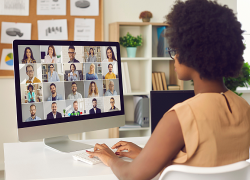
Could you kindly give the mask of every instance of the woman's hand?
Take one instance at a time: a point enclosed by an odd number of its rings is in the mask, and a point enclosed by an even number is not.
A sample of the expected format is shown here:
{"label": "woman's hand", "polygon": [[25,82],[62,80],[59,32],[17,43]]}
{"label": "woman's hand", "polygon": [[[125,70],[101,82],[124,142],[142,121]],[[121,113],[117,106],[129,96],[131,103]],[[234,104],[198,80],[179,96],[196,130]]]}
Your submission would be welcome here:
{"label": "woman's hand", "polygon": [[[123,157],[127,157],[133,159],[134,159],[138,156],[142,149],[142,148],[131,142],[121,141],[119,141],[119,142],[112,146],[111,148],[113,149],[117,148],[116,155]],[[127,150],[129,152],[122,152],[123,150]]]}
{"label": "woman's hand", "polygon": [[68,77],[70,77],[70,73],[68,73]]}
{"label": "woman's hand", "polygon": [[55,59],[52,59],[52,63],[55,63],[54,60]]}
{"label": "woman's hand", "polygon": [[94,148],[94,152],[87,151],[87,152],[90,156],[89,157],[91,158],[95,156],[99,158],[105,165],[110,167],[110,163],[111,159],[117,158],[118,159],[119,159],[109,147],[105,144],[96,144]]}

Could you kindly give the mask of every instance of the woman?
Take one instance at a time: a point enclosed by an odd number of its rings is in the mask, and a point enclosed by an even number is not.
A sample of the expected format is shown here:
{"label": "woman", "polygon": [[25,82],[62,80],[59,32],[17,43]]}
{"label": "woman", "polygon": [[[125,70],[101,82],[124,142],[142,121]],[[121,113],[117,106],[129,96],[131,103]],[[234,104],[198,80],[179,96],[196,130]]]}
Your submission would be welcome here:
{"label": "woman", "polygon": [[22,61],[23,64],[30,63],[36,63],[36,61],[33,56],[33,53],[30,47],[26,47],[24,51],[24,53]]}
{"label": "woman", "polygon": [[53,45],[49,45],[47,55],[45,57],[45,63],[57,63],[57,58],[54,46]]}
{"label": "woman", "polygon": [[93,81],[92,80],[89,86],[88,97],[88,98],[97,97],[99,97],[99,93],[98,88],[95,82]]}
{"label": "woman", "polygon": [[77,70],[76,72],[76,68],[75,64],[71,64],[70,67],[71,72],[69,73],[68,74],[68,81],[76,81],[80,80],[79,74]]}
{"label": "woman", "polygon": [[90,48],[89,51],[88,55],[87,62],[97,62],[97,59],[95,55],[94,56],[94,52],[93,48]]}
{"label": "woman", "polygon": [[104,59],[103,62],[116,62],[117,61],[114,54],[113,49],[109,46],[106,51],[107,59]]}
{"label": "woman", "polygon": [[[193,80],[195,96],[187,100],[172,107],[161,119],[146,145],[144,150],[132,143],[124,142],[119,142],[111,148],[118,148],[117,154],[135,159],[133,162],[126,162],[119,158],[104,144],[96,144],[94,152],[88,152],[91,157],[96,156],[100,159],[108,166],[110,166],[115,175],[120,179],[151,179],[166,167],[172,164],[180,164],[194,166],[207,167],[220,166],[234,163],[239,161],[243,161],[249,158],[250,132],[250,106],[244,99],[227,89],[223,81],[223,77],[231,77],[238,76],[244,61],[242,56],[245,48],[242,39],[243,39],[241,25],[238,21],[232,10],[215,2],[204,0],[188,0],[184,2],[177,1],[166,18],[166,23],[170,25],[166,35],[171,48],[170,53],[174,59],[177,76],[181,80]],[[129,152],[120,152],[125,149]]]}
{"label": "woman", "polygon": [[36,102],[35,101],[36,97],[35,99],[35,93],[33,91],[33,87],[30,83],[29,85],[28,88],[29,91],[27,97],[28,95],[28,103]]}
{"label": "woman", "polygon": [[50,70],[48,74],[48,82],[53,82],[60,81],[58,74],[55,70],[54,72],[54,65],[52,64],[50,64],[49,68],[50,66]]}
{"label": "woman", "polygon": [[90,69],[88,73],[86,73],[86,80],[93,80],[98,79],[98,77],[96,73],[95,72],[95,64],[92,63],[90,66]]}

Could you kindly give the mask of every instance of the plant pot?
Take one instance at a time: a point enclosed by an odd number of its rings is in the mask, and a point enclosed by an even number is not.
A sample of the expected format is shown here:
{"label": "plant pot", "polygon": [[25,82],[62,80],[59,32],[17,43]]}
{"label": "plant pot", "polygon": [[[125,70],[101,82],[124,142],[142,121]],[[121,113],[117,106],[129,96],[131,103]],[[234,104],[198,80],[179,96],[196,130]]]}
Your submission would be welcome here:
{"label": "plant pot", "polygon": [[132,58],[136,57],[136,53],[137,47],[129,47],[125,48],[127,49],[127,56],[131,58]]}
{"label": "plant pot", "polygon": [[145,22],[150,22],[150,18],[142,18],[142,21]]}

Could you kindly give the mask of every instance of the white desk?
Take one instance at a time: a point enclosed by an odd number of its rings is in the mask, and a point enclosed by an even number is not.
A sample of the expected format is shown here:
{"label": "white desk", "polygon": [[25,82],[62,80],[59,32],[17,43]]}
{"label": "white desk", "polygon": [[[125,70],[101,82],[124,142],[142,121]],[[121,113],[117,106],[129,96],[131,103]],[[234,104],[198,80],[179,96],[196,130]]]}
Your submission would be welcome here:
{"label": "white desk", "polygon": [[[117,179],[110,168],[101,163],[92,166],[79,161],[76,161],[73,159],[71,154],[57,152],[45,147],[43,142],[27,142],[25,143],[5,143],[4,146],[5,170],[5,176],[6,180],[29,180],[33,179],[40,180],[48,179],[53,180],[78,180],[82,179],[87,180],[105,179],[112,180]],[[113,145],[117,142],[121,140],[133,142],[139,145],[145,145],[148,140],[148,137],[138,137],[134,138],[129,138],[107,139],[87,140],[79,141],[91,145],[95,145],[95,143],[105,143],[109,146]]]}

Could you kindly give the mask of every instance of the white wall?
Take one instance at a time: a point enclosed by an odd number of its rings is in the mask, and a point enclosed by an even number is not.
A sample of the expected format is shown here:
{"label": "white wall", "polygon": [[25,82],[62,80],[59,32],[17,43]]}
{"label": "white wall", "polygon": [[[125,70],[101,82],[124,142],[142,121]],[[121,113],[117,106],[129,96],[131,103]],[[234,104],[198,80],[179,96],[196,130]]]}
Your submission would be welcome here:
{"label": "white wall", "polygon": [[[109,40],[109,23],[118,22],[143,22],[141,21],[143,20],[139,19],[140,12],[147,10],[151,12],[153,15],[153,19],[152,17],[151,22],[164,22],[165,20],[165,15],[167,15],[170,11],[173,4],[175,0],[121,0],[105,0],[104,3],[104,9],[103,7],[104,15],[104,40],[107,41]],[[228,5],[235,13],[237,10],[236,6],[237,4],[237,0],[218,0],[219,4],[224,4]]]}
{"label": "white wall", "polygon": [[[169,12],[174,0],[118,0],[104,0],[104,40],[108,40],[108,27],[109,23],[121,21],[130,22],[141,22],[139,15],[141,11],[148,10],[153,13],[153,17],[150,22],[164,22],[164,16]],[[4,163],[3,147],[3,143],[17,142],[17,131],[15,103],[15,98],[14,79],[0,79],[0,83],[1,87],[0,92],[0,115],[1,113],[0,123],[0,170],[3,169]],[[96,138],[108,138],[108,130],[99,130],[97,131],[85,133],[85,139]],[[236,12],[237,8],[236,9],[237,1],[235,0],[219,0],[218,2],[222,4],[226,4],[232,9]],[[250,102],[250,94],[243,95],[244,98],[248,98],[248,102]],[[188,83],[186,87],[190,87]]]}

